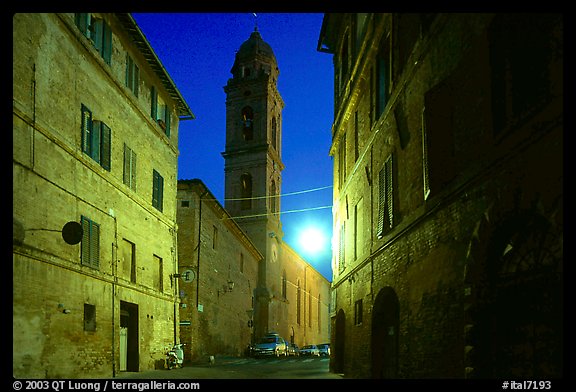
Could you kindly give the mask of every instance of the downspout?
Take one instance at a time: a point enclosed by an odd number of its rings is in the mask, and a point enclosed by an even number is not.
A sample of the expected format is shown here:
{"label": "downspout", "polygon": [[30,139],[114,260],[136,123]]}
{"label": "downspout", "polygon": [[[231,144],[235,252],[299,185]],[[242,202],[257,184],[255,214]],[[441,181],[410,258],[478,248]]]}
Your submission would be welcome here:
{"label": "downspout", "polygon": [[196,310],[198,309],[199,301],[199,288],[200,276],[201,244],[201,240],[202,218],[202,199],[207,193],[208,195],[208,190],[206,190],[199,196],[199,203],[198,226],[198,231],[197,254],[197,260],[196,283]]}

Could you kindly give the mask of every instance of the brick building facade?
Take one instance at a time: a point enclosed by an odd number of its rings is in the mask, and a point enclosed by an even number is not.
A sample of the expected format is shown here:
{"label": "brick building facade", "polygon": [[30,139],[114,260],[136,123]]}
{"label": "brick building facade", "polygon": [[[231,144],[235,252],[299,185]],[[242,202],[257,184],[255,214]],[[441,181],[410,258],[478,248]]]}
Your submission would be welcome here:
{"label": "brick building facade", "polygon": [[185,360],[196,360],[213,355],[242,355],[253,339],[253,292],[257,285],[258,267],[263,257],[250,240],[201,180],[178,180],[178,239],[179,273],[191,275],[182,278],[180,286],[180,339],[185,345]]}
{"label": "brick building facade", "polygon": [[334,232],[337,245],[333,256],[331,369],[352,378],[557,378],[563,375],[562,243],[563,235],[563,148],[562,103],[563,23],[561,15],[529,14],[325,14],[317,50],[334,55],[335,83],[331,154],[334,158]]}
{"label": "brick building facade", "polygon": [[130,14],[35,14],[13,15],[13,377],[18,378],[74,378],[111,377],[124,370],[140,371],[162,366],[166,351],[178,338],[178,285],[170,276],[177,272],[176,194],[179,121],[194,118],[192,113]]}

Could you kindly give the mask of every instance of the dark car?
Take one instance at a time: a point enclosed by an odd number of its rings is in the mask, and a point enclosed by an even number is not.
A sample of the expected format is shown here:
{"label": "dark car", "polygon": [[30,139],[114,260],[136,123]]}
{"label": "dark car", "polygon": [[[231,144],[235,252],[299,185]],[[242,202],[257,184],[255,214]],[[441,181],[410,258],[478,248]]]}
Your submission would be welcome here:
{"label": "dark car", "polygon": [[298,346],[296,344],[292,343],[291,342],[288,346],[288,350],[287,355],[290,356],[298,356],[300,355],[300,351]]}

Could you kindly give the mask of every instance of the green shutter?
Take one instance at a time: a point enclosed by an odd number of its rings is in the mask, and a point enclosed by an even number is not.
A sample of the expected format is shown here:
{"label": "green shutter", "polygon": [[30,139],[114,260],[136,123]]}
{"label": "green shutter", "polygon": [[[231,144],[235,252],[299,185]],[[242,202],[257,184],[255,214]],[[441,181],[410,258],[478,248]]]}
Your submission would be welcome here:
{"label": "green shutter", "polygon": [[112,44],[112,31],[109,25],[105,22],[103,23],[102,42],[102,49],[101,54],[106,63],[109,65],[111,64]]}
{"label": "green shutter", "polygon": [[170,136],[170,131],[171,117],[171,113],[170,109],[166,104],[165,111],[165,126],[166,124],[165,134],[168,136]]}
{"label": "green shutter", "polygon": [[93,222],[91,222],[90,245],[90,267],[97,269],[99,268],[99,258],[100,254],[99,249],[99,242],[100,226]]}
{"label": "green shutter", "polygon": [[385,174],[386,182],[385,186],[386,190],[386,201],[387,229],[392,228],[394,223],[393,218],[393,157],[391,154],[385,163]]}
{"label": "green shutter", "polygon": [[92,141],[91,137],[92,131],[92,114],[89,109],[85,106],[81,104],[81,131],[82,151],[90,156],[92,149],[91,150]]}
{"label": "green shutter", "polygon": [[384,167],[379,171],[378,188],[378,208],[377,231],[377,237],[382,238],[384,232],[385,200],[386,190],[385,183],[386,185],[385,174],[385,169]]}
{"label": "green shutter", "polygon": [[151,116],[156,123],[157,117],[157,92],[154,86],[152,86],[151,89]]}
{"label": "green shutter", "polygon": [[111,130],[105,123],[101,123],[100,154],[100,163],[102,167],[106,170],[110,171],[111,167]]}
{"label": "green shutter", "polygon": [[92,121],[91,144],[91,151],[90,155],[96,162],[100,163],[100,153],[101,137],[102,121]]}
{"label": "green shutter", "polygon": [[83,230],[83,234],[81,244],[81,264],[88,265],[90,261],[90,221],[86,218],[82,216],[81,219],[81,225]]}

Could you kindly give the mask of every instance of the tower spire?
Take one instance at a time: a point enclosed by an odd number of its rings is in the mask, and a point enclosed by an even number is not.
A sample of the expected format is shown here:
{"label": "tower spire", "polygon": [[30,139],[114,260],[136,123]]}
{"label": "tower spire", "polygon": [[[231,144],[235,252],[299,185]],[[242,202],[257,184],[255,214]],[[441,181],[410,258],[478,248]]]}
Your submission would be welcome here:
{"label": "tower spire", "polygon": [[258,31],[257,19],[257,15],[256,13],[252,13],[252,14],[254,17],[254,31]]}

